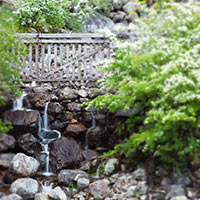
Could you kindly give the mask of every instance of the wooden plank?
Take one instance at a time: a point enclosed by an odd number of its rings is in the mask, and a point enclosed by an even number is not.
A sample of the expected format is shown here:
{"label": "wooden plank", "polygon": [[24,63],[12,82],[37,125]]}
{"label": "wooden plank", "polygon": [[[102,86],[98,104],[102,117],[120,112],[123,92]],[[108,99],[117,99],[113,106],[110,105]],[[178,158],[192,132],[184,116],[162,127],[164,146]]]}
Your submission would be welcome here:
{"label": "wooden plank", "polygon": [[[106,40],[94,40],[96,39],[92,40],[77,40],[79,39],[75,40],[55,40],[57,39],[52,40],[42,39],[43,40],[39,40],[40,44],[41,43],[53,44],[57,43],[55,44],[65,44],[67,43],[72,44],[74,43],[76,44],[93,43],[93,44],[98,43],[102,44],[108,41]],[[30,41],[25,39],[22,41],[26,44],[33,43],[37,43],[38,41],[38,40],[32,40]]]}
{"label": "wooden plank", "polygon": [[39,51],[38,46],[40,46],[36,44],[35,49],[35,68],[38,79],[39,77],[39,61],[38,63],[39,59]]}
{"label": "wooden plank", "polygon": [[47,60],[48,58],[47,64],[48,62],[47,71],[48,72],[50,72],[51,66],[51,46],[49,43],[47,47],[48,49],[48,57]]}
{"label": "wooden plank", "polygon": [[29,44],[29,73],[32,74],[32,52],[33,48],[32,50],[32,44]]}
{"label": "wooden plank", "polygon": [[44,68],[45,68],[44,62],[45,50],[45,46],[43,43],[41,46],[41,76],[43,77],[44,72],[45,72]]}
{"label": "wooden plank", "polygon": [[34,33],[17,33],[17,36],[24,38],[60,38],[58,39],[63,38],[102,38],[109,37],[104,34],[98,33],[63,33],[51,34],[45,33],[47,34],[41,33],[40,34]]}
{"label": "wooden plank", "polygon": [[[69,50],[70,52],[69,45],[68,43],[66,46],[66,62],[70,61],[69,60],[69,55],[70,54]],[[65,68],[65,71],[67,79],[69,79],[69,67]]]}
{"label": "wooden plank", "polygon": [[[86,59],[83,59],[83,78],[84,80],[87,79],[87,63]],[[85,43],[84,45],[83,49],[84,47],[83,54],[87,56],[87,46]]]}
{"label": "wooden plank", "polygon": [[[89,66],[89,77],[90,79],[94,76],[92,76],[93,72],[93,57],[94,56],[90,57]],[[92,52],[94,49],[93,45],[91,43],[90,45],[90,52]],[[90,54],[91,54],[92,53],[90,53]],[[94,55],[95,57],[95,54]]]}
{"label": "wooden plank", "polygon": [[[60,66],[64,65],[63,64],[63,47],[64,49],[63,44],[61,44],[60,47]],[[60,73],[60,77],[62,80],[63,74],[63,70],[61,70]]]}
{"label": "wooden plank", "polygon": [[[75,79],[75,64],[78,62],[75,61],[72,65],[72,79]],[[76,54],[76,48],[75,44],[72,44],[72,58],[75,58]]]}
{"label": "wooden plank", "polygon": [[[78,63],[77,61],[78,69],[78,78],[80,81],[81,77],[81,65],[82,61],[81,59]],[[81,52],[82,46],[81,44],[78,44],[78,55],[81,56]]]}

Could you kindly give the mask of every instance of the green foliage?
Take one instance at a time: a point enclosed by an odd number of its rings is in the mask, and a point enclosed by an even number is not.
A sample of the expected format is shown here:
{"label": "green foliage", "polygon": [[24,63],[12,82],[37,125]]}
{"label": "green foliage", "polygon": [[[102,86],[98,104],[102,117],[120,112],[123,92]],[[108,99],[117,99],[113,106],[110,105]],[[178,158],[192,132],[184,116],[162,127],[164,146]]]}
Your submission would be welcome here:
{"label": "green foliage", "polygon": [[[86,4],[80,4],[79,0],[30,0],[17,0],[13,3],[17,9],[16,15],[18,20],[17,21],[20,27],[23,32],[31,32],[33,27],[38,32],[58,32],[59,28],[76,31],[80,31],[81,27],[85,22],[86,18],[91,15],[96,10],[101,9],[108,10],[108,0],[101,1],[99,0],[91,0]],[[72,12],[72,10],[78,6],[78,12]]]}
{"label": "green foliage", "polygon": [[135,132],[122,144],[115,146],[114,150],[106,154],[106,157],[118,152],[128,157],[133,155],[137,151],[150,152],[164,162],[178,167],[182,165],[186,164],[188,157],[195,157],[199,150],[200,146],[200,43],[199,45],[200,37],[200,14],[199,16],[200,2],[193,2],[184,3],[169,3],[163,4],[164,9],[158,14],[154,9],[150,9],[148,14],[144,20],[138,20],[138,24],[134,25],[134,29],[138,35],[138,40],[128,46],[124,44],[117,44],[118,50],[113,60],[110,64],[103,67],[103,70],[112,73],[105,77],[101,84],[101,88],[107,88],[108,93],[95,99],[86,105],[89,107],[93,105],[98,109],[106,107],[113,113],[121,109],[127,110],[133,108],[139,111],[131,114],[126,122],[126,126],[129,131],[132,127]]}
{"label": "green foliage", "polygon": [[[12,12],[10,10],[3,8],[0,7],[0,61],[0,106],[1,106],[6,102],[6,98],[5,94],[10,93],[11,93],[16,96],[20,95],[20,90],[19,92],[18,86],[22,83],[20,79],[19,69],[21,68],[21,63],[19,59],[24,53],[24,47],[19,40],[13,33],[15,32],[14,24],[12,16]],[[11,127],[11,124],[8,122],[2,123],[4,122],[0,121],[0,132],[6,133]]]}

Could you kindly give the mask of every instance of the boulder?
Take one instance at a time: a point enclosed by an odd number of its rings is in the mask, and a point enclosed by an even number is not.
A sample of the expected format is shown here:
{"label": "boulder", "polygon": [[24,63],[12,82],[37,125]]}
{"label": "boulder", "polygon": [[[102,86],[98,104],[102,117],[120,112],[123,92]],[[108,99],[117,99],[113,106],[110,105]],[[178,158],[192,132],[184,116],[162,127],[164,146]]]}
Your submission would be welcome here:
{"label": "boulder", "polygon": [[87,91],[82,89],[78,91],[78,95],[81,97],[86,98],[88,95]]}
{"label": "boulder", "polygon": [[85,125],[81,124],[69,124],[65,130],[64,133],[67,137],[67,135],[70,136],[68,135],[75,136],[79,135],[79,134],[87,131],[87,127],[86,129]]}
{"label": "boulder", "polygon": [[101,199],[108,197],[112,196],[111,195],[111,191],[108,185],[105,181],[101,180],[98,180],[94,182],[89,185],[89,191],[90,193],[94,198]]}
{"label": "boulder", "polygon": [[123,7],[123,10],[128,14],[132,14],[138,9],[139,5],[140,4],[132,1],[129,1],[131,2],[127,2]]}
{"label": "boulder", "polygon": [[79,189],[83,189],[88,187],[90,182],[90,180],[86,178],[82,177],[78,179],[77,182],[77,186]]}
{"label": "boulder", "polygon": [[188,198],[187,197],[182,195],[183,196],[178,196],[171,199],[172,200],[188,200]]}
{"label": "boulder", "polygon": [[114,158],[112,158],[108,160],[105,165],[104,169],[104,173],[105,175],[109,175],[115,172],[119,164],[119,163],[118,159]]}
{"label": "boulder", "polygon": [[121,9],[123,5],[123,0],[113,0],[113,4],[114,10],[121,10]]}
{"label": "boulder", "polygon": [[23,109],[25,110],[15,110],[17,111],[10,110],[6,111],[3,115],[3,120],[6,120],[11,122],[14,128],[9,132],[15,135],[19,135],[23,134],[27,132],[33,133],[37,133],[38,129],[38,124],[39,112],[35,110],[27,110]]}
{"label": "boulder", "polygon": [[133,172],[133,178],[140,181],[146,181],[147,179],[147,177],[146,170],[142,168],[139,168]]}
{"label": "boulder", "polygon": [[103,144],[105,144],[105,139],[104,141],[105,135],[104,128],[100,126],[96,126],[96,127],[89,131],[88,136],[88,146],[92,148],[95,147],[99,146]]}
{"label": "boulder", "polygon": [[80,104],[78,104],[74,102],[73,103],[69,103],[67,107],[69,111],[72,111],[77,112],[81,111],[81,109],[79,105]]}
{"label": "boulder", "polygon": [[55,113],[58,114],[63,112],[64,111],[64,107],[57,102],[52,102],[54,103],[50,103],[48,107],[48,111],[51,113]]}
{"label": "boulder", "polygon": [[62,189],[58,186],[56,187],[52,190],[49,192],[49,196],[54,200],[67,200],[68,199],[66,195]]}
{"label": "boulder", "polygon": [[38,194],[39,189],[39,185],[37,181],[31,178],[22,178],[18,179],[12,183],[10,187],[10,191],[13,193],[15,193],[22,197],[24,199],[30,199],[34,198],[34,196],[37,192]]}
{"label": "boulder", "polygon": [[17,140],[18,145],[24,152],[28,154],[33,155],[35,151],[37,148],[37,144],[38,140],[30,133],[26,133],[28,134],[20,135]]}
{"label": "boulder", "polygon": [[16,154],[12,161],[11,166],[12,169],[15,174],[23,176],[32,176],[36,174],[39,168],[40,164],[35,158],[28,156],[22,153],[17,153],[19,154]]}
{"label": "boulder", "polygon": [[11,194],[9,195],[4,196],[0,199],[3,200],[23,200],[22,197],[18,196],[20,195],[15,194]]}
{"label": "boulder", "polygon": [[49,199],[48,195],[42,193],[38,193],[36,194],[35,195],[34,200],[49,200]]}
{"label": "boulder", "polygon": [[77,98],[77,94],[74,93],[74,90],[68,87],[63,88],[65,89],[59,90],[58,97],[59,95],[59,99],[64,100],[64,99],[68,99],[72,100]]}
{"label": "boulder", "polygon": [[185,190],[182,185],[172,185],[168,188],[168,192],[166,196],[166,200],[169,200],[178,196],[185,196],[186,193]]}
{"label": "boulder", "polygon": [[10,153],[3,153],[1,154],[0,155],[0,168],[1,168],[5,169],[10,167],[11,165],[12,160],[15,155],[16,154]]}
{"label": "boulder", "polygon": [[55,169],[60,170],[58,169],[73,167],[74,165],[78,165],[80,163],[81,155],[81,149],[79,145],[75,140],[71,138],[62,137],[52,142],[51,154],[52,166],[54,166]]}
{"label": "boulder", "polygon": [[89,177],[87,173],[81,170],[77,170],[65,169],[66,170],[61,170],[59,174],[58,175],[58,182],[62,184],[66,185],[73,181],[77,175],[80,177],[88,179]]}
{"label": "boulder", "polygon": [[0,152],[2,152],[13,149],[15,147],[16,141],[14,137],[6,134],[4,134],[0,132]]}
{"label": "boulder", "polygon": [[62,115],[62,119],[61,117],[62,122],[70,122],[74,117],[73,113],[68,111],[64,111]]}

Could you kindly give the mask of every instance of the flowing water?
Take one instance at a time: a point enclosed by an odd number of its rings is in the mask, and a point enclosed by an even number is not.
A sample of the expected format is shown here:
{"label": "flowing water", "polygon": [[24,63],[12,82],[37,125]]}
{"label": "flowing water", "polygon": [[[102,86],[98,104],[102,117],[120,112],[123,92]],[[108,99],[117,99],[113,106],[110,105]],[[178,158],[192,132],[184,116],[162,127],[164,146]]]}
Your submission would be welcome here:
{"label": "flowing water", "polygon": [[14,100],[13,105],[13,110],[23,110],[24,109],[23,104],[23,100],[24,98],[27,94],[23,91],[22,95]]}
{"label": "flowing water", "polygon": [[91,111],[92,121],[92,126],[87,130],[85,140],[85,149],[88,150],[88,135],[92,129],[94,129],[96,126],[96,122],[94,114],[94,111]]}
{"label": "flowing water", "polygon": [[53,174],[50,170],[49,159],[50,161],[50,156],[49,143],[55,140],[56,139],[61,137],[61,133],[59,131],[55,130],[53,130],[49,129],[48,118],[48,108],[49,102],[47,102],[44,109],[44,113],[43,117],[39,116],[38,129],[38,135],[42,141],[40,143],[42,147],[41,155],[42,154],[46,155],[45,156],[45,171],[41,172],[42,175],[49,176],[53,175]]}

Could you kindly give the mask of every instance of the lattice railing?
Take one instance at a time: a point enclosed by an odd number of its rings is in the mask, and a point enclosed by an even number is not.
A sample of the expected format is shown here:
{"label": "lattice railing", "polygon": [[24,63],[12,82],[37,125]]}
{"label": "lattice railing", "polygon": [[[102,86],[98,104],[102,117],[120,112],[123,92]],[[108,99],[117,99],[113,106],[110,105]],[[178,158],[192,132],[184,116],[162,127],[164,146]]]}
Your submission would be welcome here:
{"label": "lattice railing", "polygon": [[66,81],[96,80],[103,76],[102,72],[98,71],[99,63],[104,59],[110,59],[110,42],[109,38],[102,34],[76,33],[72,33],[70,34],[17,34],[21,37],[28,48],[28,57],[22,59],[24,67],[23,71],[21,73],[21,77],[23,82],[30,82],[35,81],[37,82]]}

